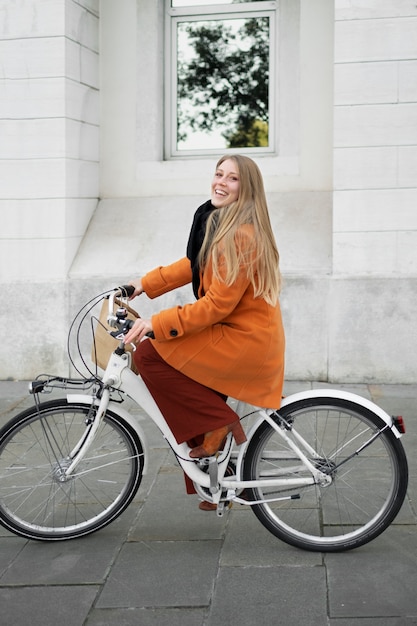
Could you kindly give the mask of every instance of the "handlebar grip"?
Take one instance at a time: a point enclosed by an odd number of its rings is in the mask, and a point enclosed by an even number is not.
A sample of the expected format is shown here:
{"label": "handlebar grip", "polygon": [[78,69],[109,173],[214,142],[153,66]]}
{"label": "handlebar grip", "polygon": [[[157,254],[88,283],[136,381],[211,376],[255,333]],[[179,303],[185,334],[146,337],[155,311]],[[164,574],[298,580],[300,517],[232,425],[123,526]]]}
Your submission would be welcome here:
{"label": "handlebar grip", "polygon": [[[118,339],[122,339],[123,336],[126,335],[131,328],[133,326],[134,322],[133,320],[127,319],[121,328],[112,332],[110,332],[110,335]],[[146,335],[148,337],[154,339],[155,337],[154,333],[153,331],[149,331]]]}
{"label": "handlebar grip", "polygon": [[110,335],[117,339],[122,339],[123,336],[127,334],[133,325],[134,321],[130,319],[126,319],[128,320],[125,320],[122,327],[114,331],[110,332]]}
{"label": "handlebar grip", "polygon": [[124,285],[117,288],[118,289],[121,291],[122,297],[131,297],[133,294],[135,290],[135,287],[132,285]]}

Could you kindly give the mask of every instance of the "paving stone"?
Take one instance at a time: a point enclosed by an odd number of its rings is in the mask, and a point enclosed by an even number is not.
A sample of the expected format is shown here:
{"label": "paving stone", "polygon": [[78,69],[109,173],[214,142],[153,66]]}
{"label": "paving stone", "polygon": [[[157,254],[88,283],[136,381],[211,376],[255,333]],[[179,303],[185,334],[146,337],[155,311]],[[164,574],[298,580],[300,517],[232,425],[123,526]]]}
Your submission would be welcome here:
{"label": "paving stone", "polygon": [[0,538],[5,538],[14,537],[17,536],[13,533],[12,533],[4,527],[2,526],[0,526]]}
{"label": "paving stone", "polygon": [[0,588],[1,624],[15,626],[51,626],[57,624],[62,624],[66,626],[79,626],[83,624],[93,604],[98,591],[98,586],[84,586],[17,587]]}
{"label": "paving stone", "polygon": [[417,624],[417,617],[408,617],[400,618],[402,617],[384,618],[379,617],[377,618],[352,618],[330,619],[327,626],[412,626]]}
{"label": "paving stone", "polygon": [[[290,626],[417,626],[417,532],[417,385],[344,385],[290,380],[285,387],[286,395],[313,388],[341,387],[372,399],[390,414],[402,414],[405,418],[407,431],[402,440],[409,461],[410,479],[406,502],[391,527],[371,543],[350,552],[326,555],[299,550],[282,542],[265,529],[248,507],[236,505],[220,519],[213,513],[198,510],[198,496],[186,496],[182,472],[167,444],[153,423],[144,419],[141,410],[131,403],[124,406],[140,419],[149,445],[149,472],[144,478],[135,499],[120,518],[99,532],[75,541],[52,543],[28,541],[0,527],[0,622],[17,626],[48,626],[62,623],[66,626],[213,626],[252,626],[257,623]],[[0,381],[0,425],[25,406],[33,404],[33,398],[27,394],[27,382]]]}
{"label": "paving stone", "polygon": [[371,543],[351,552],[336,554],[328,554],[325,558],[328,575],[330,617],[396,617],[417,615],[417,535],[414,527],[393,526]]}
{"label": "paving stone", "polygon": [[105,585],[97,604],[97,608],[112,607],[201,607],[209,604],[213,582],[215,578],[221,545],[220,541],[194,541],[184,542],[180,541],[148,542],[143,541],[139,543],[127,543],[123,547]]}
{"label": "paving stone", "polygon": [[234,506],[231,511],[226,535],[220,561],[220,566],[242,566],[246,565],[259,566],[294,565],[322,565],[322,555],[318,553],[303,551],[289,545],[281,541],[266,529],[262,525],[251,510],[247,507],[243,510],[236,511]]}
{"label": "paving stone", "polygon": [[1,579],[5,572],[15,560],[21,552],[27,543],[27,540],[15,536],[10,533],[8,537],[0,538],[0,585],[2,584]]}
{"label": "paving stone", "polygon": [[33,405],[33,397],[28,392],[28,382],[12,381],[0,381],[1,388],[0,403],[0,428],[13,417],[28,407]]}
{"label": "paving stone", "polygon": [[[11,558],[9,566],[0,579],[0,585],[29,585],[34,583],[43,585],[86,584],[104,582],[109,569],[117,554],[131,524],[127,515],[100,531],[84,538],[67,541],[50,542],[28,541],[15,557]],[[12,539],[3,539],[3,545]]]}
{"label": "paving stone", "polygon": [[[156,448],[161,449],[170,450],[168,444],[158,427],[154,424],[150,418],[146,416],[139,412],[138,420],[145,434],[149,448],[150,448],[152,454],[152,448]],[[132,415],[136,413],[137,408],[132,411]],[[173,456],[172,452],[169,453]]]}
{"label": "paving stone", "polygon": [[206,609],[136,609],[132,609],[106,609],[104,610],[96,609],[92,611],[85,625],[86,626],[120,626],[203,626],[205,617]]}
{"label": "paving stone", "polygon": [[312,389],[312,383],[308,381],[285,381],[284,385],[283,394],[284,396],[288,396],[296,393],[306,391]]}
{"label": "paving stone", "polygon": [[216,626],[221,623],[230,626],[252,626],[256,624],[273,624],[289,626],[324,626],[327,622],[327,605],[326,576],[324,567],[221,567],[215,587],[210,615],[206,626]]}
{"label": "paving stone", "polygon": [[133,502],[144,501],[153,489],[156,480],[160,469],[161,465],[165,463],[165,459],[169,453],[166,449],[152,449],[149,454],[147,460],[148,466],[146,474],[143,474],[141,483]]}
{"label": "paving stone", "polygon": [[355,384],[332,383],[324,382],[312,382],[312,388],[315,389],[325,390],[327,388],[338,389],[355,394],[367,399],[371,399],[371,394],[369,390],[368,385],[359,383]]}
{"label": "paving stone", "polygon": [[[224,534],[226,520],[217,517],[215,512],[203,512],[198,507],[199,500],[196,495],[186,495],[182,469],[168,466],[161,469],[151,494],[130,531],[129,539],[134,541],[139,540],[177,540],[182,541],[220,539]],[[167,513],[161,515],[161,508]]]}

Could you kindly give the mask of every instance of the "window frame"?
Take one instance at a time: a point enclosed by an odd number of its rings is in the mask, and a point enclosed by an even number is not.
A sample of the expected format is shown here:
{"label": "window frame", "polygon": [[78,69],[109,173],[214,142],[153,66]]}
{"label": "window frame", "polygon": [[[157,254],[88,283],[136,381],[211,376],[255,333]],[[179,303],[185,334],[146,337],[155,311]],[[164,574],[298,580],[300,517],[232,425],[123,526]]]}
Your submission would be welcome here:
{"label": "window frame", "polygon": [[223,18],[228,19],[236,18],[269,17],[269,46],[268,137],[269,145],[265,147],[243,147],[238,149],[241,153],[256,156],[272,156],[277,154],[278,87],[279,83],[277,75],[278,62],[277,55],[279,47],[277,42],[278,30],[278,1],[247,2],[235,4],[230,4],[195,6],[171,7],[171,0],[165,0],[166,4],[165,37],[166,44],[165,65],[165,132],[164,151],[166,160],[184,158],[213,156],[236,152],[237,148],[218,148],[182,150],[177,150],[177,23],[187,21],[212,21]]}

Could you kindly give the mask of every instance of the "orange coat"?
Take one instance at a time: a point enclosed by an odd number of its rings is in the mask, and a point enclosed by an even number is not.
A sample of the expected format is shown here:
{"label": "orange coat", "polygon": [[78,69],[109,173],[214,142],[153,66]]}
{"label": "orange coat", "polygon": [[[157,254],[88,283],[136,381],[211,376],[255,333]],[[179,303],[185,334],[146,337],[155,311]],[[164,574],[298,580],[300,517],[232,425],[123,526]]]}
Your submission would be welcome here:
{"label": "orange coat", "polygon": [[[166,362],[189,377],[204,385],[231,397],[241,400],[253,405],[268,408],[278,408],[281,402],[284,373],[284,360],[285,340],[279,304],[273,307],[260,298],[254,298],[253,288],[244,270],[230,287],[215,279],[210,262],[204,270],[200,292],[205,294],[193,303],[166,309],[152,316],[152,323],[155,336],[154,347]],[[146,294],[153,298],[191,282],[192,275],[190,260],[186,257],[168,266],[155,268],[141,280]]]}

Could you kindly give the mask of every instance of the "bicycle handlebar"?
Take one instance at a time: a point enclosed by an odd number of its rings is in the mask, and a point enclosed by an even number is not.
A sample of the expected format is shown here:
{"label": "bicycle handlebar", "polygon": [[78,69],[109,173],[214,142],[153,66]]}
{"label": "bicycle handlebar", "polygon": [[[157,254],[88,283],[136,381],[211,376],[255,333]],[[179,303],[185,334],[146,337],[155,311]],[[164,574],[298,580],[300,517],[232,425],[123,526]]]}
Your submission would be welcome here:
{"label": "bicycle handlebar", "polygon": [[122,339],[122,336],[126,335],[132,327],[135,321],[128,319],[126,320],[125,320],[122,326],[116,330],[110,332],[110,335],[117,339]]}
{"label": "bicycle handlebar", "polygon": [[[134,285],[124,285],[116,288],[109,298],[109,313],[108,320],[111,326],[116,326],[117,330],[109,333],[116,339],[122,339],[122,336],[127,334],[134,324],[134,320],[124,318],[126,317],[118,316],[114,317],[113,310],[115,297],[120,296],[124,298],[132,296],[135,290]],[[155,338],[153,331],[147,332],[146,336],[153,339]]]}
{"label": "bicycle handlebar", "polygon": [[131,297],[133,294],[135,290],[135,287],[132,285],[124,285],[117,288],[118,289],[122,292],[121,293],[122,297]]}

